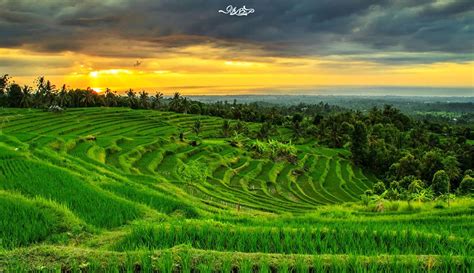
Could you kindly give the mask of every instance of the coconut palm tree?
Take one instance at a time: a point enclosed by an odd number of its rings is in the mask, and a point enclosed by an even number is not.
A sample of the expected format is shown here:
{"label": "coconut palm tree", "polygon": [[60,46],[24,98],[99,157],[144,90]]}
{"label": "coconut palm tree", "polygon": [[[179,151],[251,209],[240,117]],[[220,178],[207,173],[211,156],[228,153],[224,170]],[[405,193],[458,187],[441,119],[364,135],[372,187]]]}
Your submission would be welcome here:
{"label": "coconut palm tree", "polygon": [[116,95],[108,88],[106,88],[105,95],[105,103],[107,107],[114,106],[118,105],[117,104],[117,102]]}
{"label": "coconut palm tree", "polygon": [[129,107],[134,108],[135,108],[136,104],[136,93],[131,89],[129,89],[127,93],[128,103]]}
{"label": "coconut palm tree", "polygon": [[39,77],[35,80],[36,84],[36,90],[34,94],[34,101],[36,106],[41,106],[43,103],[43,99],[45,91],[45,81],[44,77]]}
{"label": "coconut palm tree", "polygon": [[258,138],[263,139],[267,139],[270,134],[273,128],[272,127],[271,123],[267,122],[263,122],[261,126],[259,131],[257,133]]}
{"label": "coconut palm tree", "polygon": [[181,100],[182,100],[181,96],[179,92],[176,92],[173,97],[169,105],[170,110],[177,112],[179,112],[181,107]]}
{"label": "coconut palm tree", "polygon": [[81,104],[82,102],[83,106],[88,107],[94,104],[95,103],[95,99],[94,94],[96,92],[91,89],[89,87],[88,89],[84,91],[81,98]]}
{"label": "coconut palm tree", "polygon": [[31,89],[29,86],[25,85],[24,86],[22,89],[22,96],[20,102],[20,107],[27,108],[31,107],[32,102]]}
{"label": "coconut palm tree", "polygon": [[196,120],[193,127],[193,131],[195,132],[198,137],[199,135],[199,134],[201,131],[201,122],[200,120]]}
{"label": "coconut palm tree", "polygon": [[49,80],[47,80],[45,85],[44,86],[44,94],[43,96],[44,100],[44,104],[49,105],[51,105],[54,99],[56,92],[55,87],[56,89],[56,86],[52,84]]}
{"label": "coconut palm tree", "polygon": [[147,92],[143,91],[139,93],[139,99],[141,108],[146,109],[148,109],[149,105],[149,97]]}
{"label": "coconut palm tree", "polygon": [[222,133],[224,137],[228,137],[230,133],[231,128],[230,125],[229,121],[228,120],[224,120],[223,122],[222,129]]}
{"label": "coconut palm tree", "polygon": [[156,96],[152,96],[152,108],[155,109],[159,109],[161,106],[162,105],[163,93],[159,92],[158,92],[154,95]]}
{"label": "coconut palm tree", "polygon": [[63,85],[57,97],[58,106],[63,107],[69,104],[70,99],[65,85]]}
{"label": "coconut palm tree", "polygon": [[183,100],[182,98],[181,109],[184,114],[186,114],[190,111],[191,105],[187,99],[188,98],[184,98]]}

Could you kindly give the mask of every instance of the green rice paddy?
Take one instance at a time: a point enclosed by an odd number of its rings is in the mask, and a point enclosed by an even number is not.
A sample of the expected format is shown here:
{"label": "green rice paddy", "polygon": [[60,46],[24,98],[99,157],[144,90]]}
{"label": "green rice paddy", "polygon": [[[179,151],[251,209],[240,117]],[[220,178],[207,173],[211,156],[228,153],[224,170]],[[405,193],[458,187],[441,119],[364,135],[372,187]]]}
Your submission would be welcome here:
{"label": "green rice paddy", "polygon": [[[448,209],[445,205],[392,203],[385,213],[374,213],[360,203],[360,197],[377,179],[351,164],[347,150],[321,147],[312,142],[297,145],[297,164],[254,156],[248,149],[232,147],[220,132],[224,119],[157,111],[114,108],[89,108],[85,109],[70,109],[60,114],[24,109],[0,109],[1,126],[0,141],[0,271],[147,272],[404,272],[473,272],[473,203],[470,198],[454,201]],[[192,130],[195,120],[200,120],[202,128],[197,146],[190,145],[196,137]],[[275,139],[286,140],[292,132],[279,127]],[[248,124],[250,130],[259,130],[259,124]],[[179,133],[184,133],[185,141],[179,139]]]}

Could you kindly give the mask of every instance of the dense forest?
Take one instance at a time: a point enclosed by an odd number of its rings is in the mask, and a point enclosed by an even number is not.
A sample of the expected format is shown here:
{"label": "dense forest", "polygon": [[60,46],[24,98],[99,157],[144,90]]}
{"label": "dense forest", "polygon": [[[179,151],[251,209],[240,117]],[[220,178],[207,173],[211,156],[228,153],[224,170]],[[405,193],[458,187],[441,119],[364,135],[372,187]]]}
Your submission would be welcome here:
{"label": "dense forest", "polygon": [[[317,104],[302,104],[286,106],[256,103],[238,103],[235,99],[232,103],[224,102],[204,103],[183,97],[177,92],[170,98],[165,98],[161,92],[151,95],[144,91],[137,93],[130,89],[125,95],[120,95],[108,89],[102,93],[98,93],[91,89],[67,89],[64,84],[60,89],[42,77],[38,78],[35,87],[21,86],[11,81],[7,74],[0,78],[0,107],[42,108],[48,111],[60,112],[67,108],[78,107],[129,107],[133,109],[148,109],[214,116],[248,122],[261,122],[260,130],[252,132],[248,130],[244,124],[240,122],[231,127],[227,121],[222,124],[223,135],[244,135],[248,137],[269,141],[275,133],[274,127],[281,126],[293,129],[293,144],[303,143],[309,139],[316,140],[318,144],[334,148],[347,148],[352,152],[351,159],[354,163],[374,173],[382,181],[375,184],[373,191],[367,193],[367,197],[380,197],[388,199],[427,200],[440,196],[449,198],[450,194],[471,194],[474,190],[474,174],[472,170],[474,165],[473,124],[469,122],[452,123],[440,118],[425,116],[410,116],[391,106],[373,107],[364,111],[349,109],[321,102]],[[199,130],[200,124],[195,124],[196,130]]]}

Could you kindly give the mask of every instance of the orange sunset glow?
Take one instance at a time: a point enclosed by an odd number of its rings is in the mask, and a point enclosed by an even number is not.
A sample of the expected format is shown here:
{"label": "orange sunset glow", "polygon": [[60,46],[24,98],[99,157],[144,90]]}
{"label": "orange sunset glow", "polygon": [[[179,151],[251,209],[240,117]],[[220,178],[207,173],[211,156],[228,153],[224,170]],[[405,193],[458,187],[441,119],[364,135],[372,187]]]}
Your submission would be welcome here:
{"label": "orange sunset glow", "polygon": [[[322,85],[372,85],[439,86],[451,86],[455,87],[472,86],[474,82],[474,63],[442,63],[388,67],[376,63],[333,59],[267,57],[256,60],[246,60],[226,59],[223,51],[221,55],[207,56],[201,53],[214,48],[190,48],[186,51],[193,53],[180,56],[175,54],[144,60],[140,66],[134,67],[135,59],[123,58],[109,58],[90,56],[69,52],[54,55],[38,53],[26,50],[0,49],[1,55],[18,60],[25,59],[31,62],[47,64],[42,68],[33,66],[16,71],[9,70],[15,77],[15,81],[21,84],[31,84],[38,75],[46,75],[48,79],[58,84],[66,83],[70,88],[90,87],[99,93],[107,88],[120,91],[130,88],[163,90],[166,94],[182,88],[188,94],[231,94],[235,92],[250,93],[255,89],[264,88],[306,88]],[[62,63],[65,67],[56,67],[47,63]],[[125,65],[116,65],[121,62]]]}
{"label": "orange sunset glow", "polygon": [[[382,6],[372,5],[343,14],[317,21],[317,15],[333,10],[323,5],[315,10],[304,4],[286,7],[286,12],[293,15],[297,23],[263,20],[261,16],[270,16],[272,11],[261,6],[256,14],[236,18],[217,13],[217,9],[213,12],[196,5],[178,8],[171,3],[160,1],[145,1],[139,5],[118,1],[109,1],[92,6],[85,4],[71,6],[54,1],[45,1],[32,9],[24,2],[5,7],[0,16],[0,23],[5,29],[18,30],[16,36],[5,36],[0,46],[0,73],[9,74],[16,83],[32,85],[38,76],[44,76],[58,86],[64,84],[71,88],[91,88],[99,92],[108,88],[120,92],[128,89],[158,91],[168,94],[178,90],[185,94],[251,94],[257,90],[287,89],[291,90],[321,86],[393,86],[474,87],[474,64],[472,48],[467,45],[473,39],[469,35],[469,14],[456,14],[447,33],[429,32],[432,25],[446,23],[433,15],[441,9],[453,9],[448,2],[441,1],[428,5],[399,7],[395,4],[387,6],[408,22],[396,21]],[[426,25],[407,33],[413,26],[408,20],[416,21],[421,16],[426,16]],[[21,22],[11,17],[21,13],[33,20]],[[381,25],[393,32],[395,36],[382,32]],[[344,21],[345,16],[354,17],[351,21]],[[437,37],[444,37],[445,43],[440,43]],[[36,30],[37,23],[45,33]],[[179,9],[171,15],[168,11]],[[52,15],[51,10],[60,10]],[[95,9],[100,15],[93,15]],[[311,22],[303,18],[313,18]],[[92,8],[92,14],[86,14]]]}

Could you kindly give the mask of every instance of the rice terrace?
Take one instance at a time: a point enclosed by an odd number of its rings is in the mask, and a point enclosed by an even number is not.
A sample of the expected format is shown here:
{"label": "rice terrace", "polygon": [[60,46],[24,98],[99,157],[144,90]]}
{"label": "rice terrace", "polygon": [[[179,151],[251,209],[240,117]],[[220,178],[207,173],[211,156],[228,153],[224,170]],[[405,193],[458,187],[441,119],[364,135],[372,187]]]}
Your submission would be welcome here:
{"label": "rice terrace", "polygon": [[[473,230],[472,199],[460,196],[449,200],[425,196],[427,192],[411,197],[388,197],[390,189],[380,192],[380,181],[374,173],[354,163],[351,154],[355,148],[331,148],[304,133],[295,138],[295,124],[307,122],[305,115],[296,114],[281,125],[221,118],[217,116],[186,113],[186,99],[178,95],[160,102],[162,110],[148,110],[130,92],[128,97],[116,97],[120,105],[130,103],[131,107],[106,107],[30,109],[3,108],[1,112],[0,157],[1,240],[0,267],[1,271],[150,272],[333,272],[429,271],[436,272],[472,272]],[[104,96],[87,90],[97,102]],[[194,102],[201,109],[205,109],[205,104]],[[230,108],[218,103],[211,107]]]}
{"label": "rice terrace", "polygon": [[401,1],[255,0],[236,1],[208,0],[40,0],[0,0],[0,272],[117,273],[379,273],[391,272],[474,273],[474,0]]}

